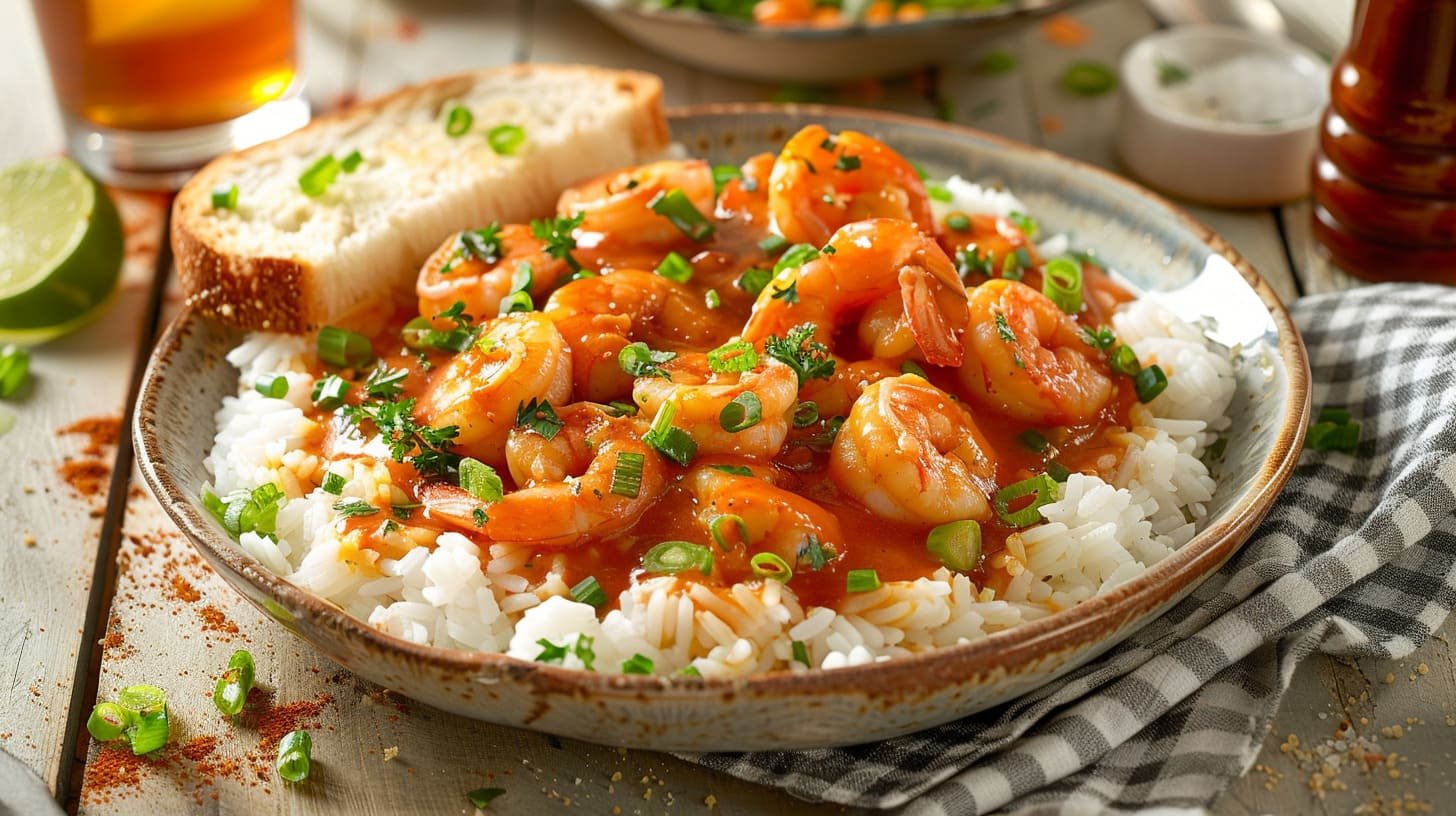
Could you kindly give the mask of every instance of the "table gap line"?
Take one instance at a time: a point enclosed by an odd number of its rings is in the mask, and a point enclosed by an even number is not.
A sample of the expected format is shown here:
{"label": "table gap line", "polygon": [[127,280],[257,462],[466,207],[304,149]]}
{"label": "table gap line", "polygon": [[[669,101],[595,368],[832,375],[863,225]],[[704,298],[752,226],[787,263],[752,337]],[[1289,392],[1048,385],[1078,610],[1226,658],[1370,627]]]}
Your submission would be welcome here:
{"label": "table gap line", "polygon": [[1302,276],[1302,266],[1296,263],[1293,253],[1288,230],[1285,221],[1282,207],[1275,206],[1270,208],[1279,237],[1284,256],[1289,269],[1295,291],[1297,297],[1303,297],[1306,293]]}
{"label": "table gap line", "polygon": [[142,319],[142,329],[133,361],[103,519],[99,545],[88,594],[85,627],[78,647],[62,748],[59,754],[55,794],[59,803],[71,813],[78,803],[86,758],[80,733],[97,696],[102,650],[98,647],[109,620],[118,573],[117,556],[126,516],[134,457],[134,446],[130,430],[140,385],[159,327],[161,311],[173,259],[170,243],[171,206],[169,201],[163,215],[159,248],[151,276],[149,293]]}

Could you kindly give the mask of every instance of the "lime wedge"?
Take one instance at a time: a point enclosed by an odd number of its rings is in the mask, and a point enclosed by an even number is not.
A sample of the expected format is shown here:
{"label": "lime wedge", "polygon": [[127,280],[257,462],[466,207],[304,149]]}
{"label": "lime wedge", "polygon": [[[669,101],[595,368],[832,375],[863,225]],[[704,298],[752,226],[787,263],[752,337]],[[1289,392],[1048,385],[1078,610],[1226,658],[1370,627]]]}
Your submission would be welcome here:
{"label": "lime wedge", "polygon": [[123,252],[122,229],[115,207],[103,189],[68,158],[47,158],[23,162],[0,170],[0,340],[34,344],[73,330],[97,314],[110,298],[118,280]]}

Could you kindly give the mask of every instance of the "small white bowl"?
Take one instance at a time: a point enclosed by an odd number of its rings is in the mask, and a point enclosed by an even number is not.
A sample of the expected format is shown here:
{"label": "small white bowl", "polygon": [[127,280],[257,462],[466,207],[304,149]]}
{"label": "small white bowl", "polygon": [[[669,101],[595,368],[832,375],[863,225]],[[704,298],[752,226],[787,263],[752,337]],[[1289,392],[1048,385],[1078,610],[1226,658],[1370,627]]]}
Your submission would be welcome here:
{"label": "small white bowl", "polygon": [[[1310,162],[1317,143],[1319,122],[1328,100],[1328,67],[1312,51],[1283,38],[1231,26],[1189,25],[1153,33],[1134,43],[1121,59],[1121,109],[1116,140],[1121,159],[1131,173],[1154,188],[1196,202],[1229,207],[1267,206],[1301,198],[1310,192]],[[1173,76],[1180,68],[1186,75],[1180,80]]]}

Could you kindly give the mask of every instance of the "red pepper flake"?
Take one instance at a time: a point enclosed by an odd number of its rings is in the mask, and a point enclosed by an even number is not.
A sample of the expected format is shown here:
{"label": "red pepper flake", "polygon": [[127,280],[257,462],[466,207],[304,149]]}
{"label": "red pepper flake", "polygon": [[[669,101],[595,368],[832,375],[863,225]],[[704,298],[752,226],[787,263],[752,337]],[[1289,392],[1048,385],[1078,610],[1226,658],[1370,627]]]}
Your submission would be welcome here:
{"label": "red pepper flake", "polygon": [[236,623],[232,621],[218,608],[209,604],[201,609],[199,614],[203,620],[202,630],[220,632],[232,635],[238,634],[240,630]]}

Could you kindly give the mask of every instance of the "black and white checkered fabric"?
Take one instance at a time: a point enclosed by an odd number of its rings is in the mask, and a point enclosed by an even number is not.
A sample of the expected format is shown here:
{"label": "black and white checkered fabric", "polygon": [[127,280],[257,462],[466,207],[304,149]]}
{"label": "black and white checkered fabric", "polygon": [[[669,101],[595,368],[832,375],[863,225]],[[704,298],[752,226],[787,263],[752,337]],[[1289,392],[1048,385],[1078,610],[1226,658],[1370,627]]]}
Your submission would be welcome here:
{"label": "black and white checkered fabric", "polygon": [[997,709],[885,743],[816,751],[697,755],[694,760],[745,779],[782,788],[801,798],[880,808],[903,806],[909,814],[1067,814],[1123,812],[1199,813],[1252,764],[1297,663],[1315,651],[1344,656],[1403,658],[1443,622],[1456,598],[1456,288],[1386,285],[1303,299],[1291,309],[1311,354],[1315,407],[1346,407],[1364,427],[1357,454],[1306,452],[1280,500],[1248,544],[1190,597],[1112,652],[1062,680]]}

